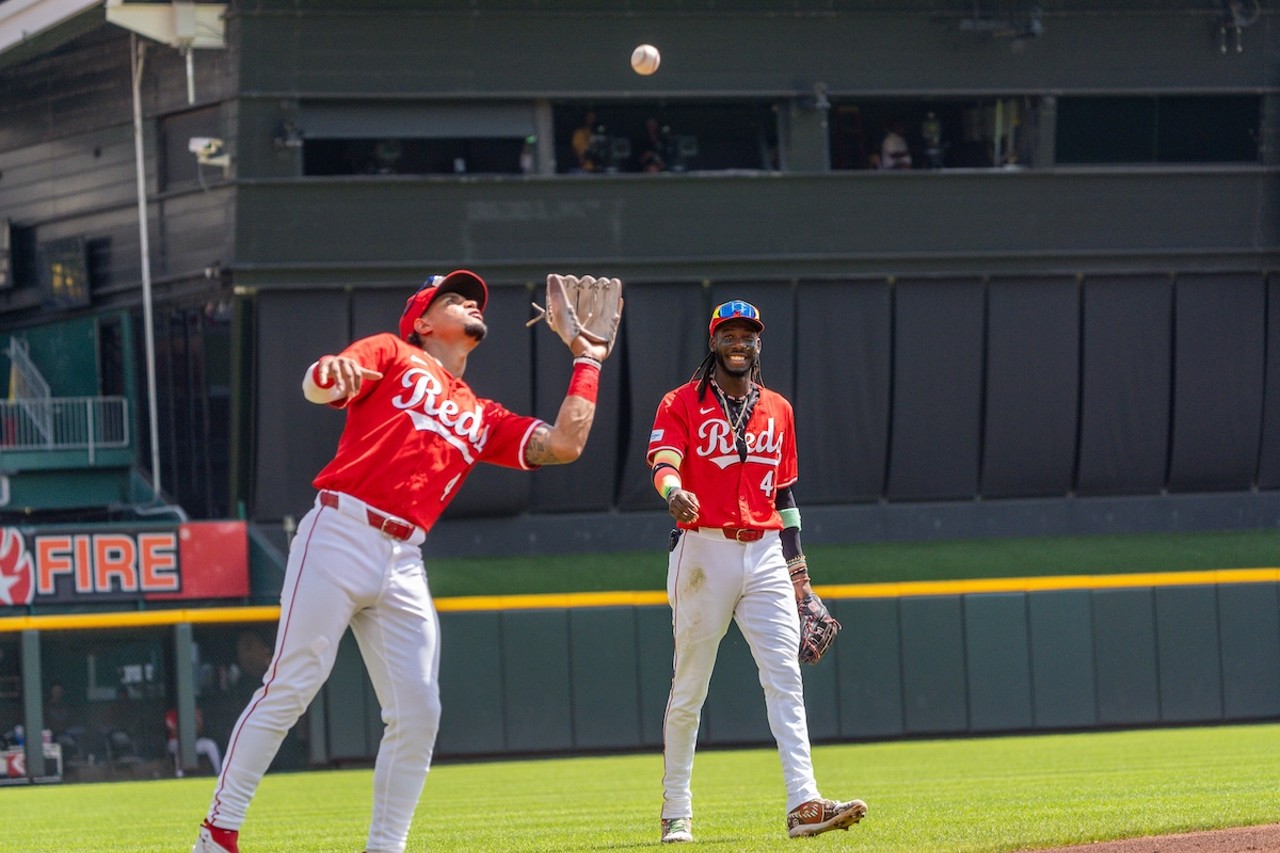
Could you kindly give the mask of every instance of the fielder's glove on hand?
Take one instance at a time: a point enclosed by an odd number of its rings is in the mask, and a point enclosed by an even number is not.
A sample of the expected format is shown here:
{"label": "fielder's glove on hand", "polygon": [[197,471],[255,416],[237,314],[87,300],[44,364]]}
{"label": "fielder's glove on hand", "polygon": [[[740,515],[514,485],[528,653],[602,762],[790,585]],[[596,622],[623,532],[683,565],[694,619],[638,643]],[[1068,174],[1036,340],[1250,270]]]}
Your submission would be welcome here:
{"label": "fielder's glove on hand", "polygon": [[612,349],[619,327],[623,302],[621,295],[622,283],[619,279],[569,276],[552,274],[547,277],[546,310],[534,303],[534,307],[541,313],[527,324],[532,326],[545,314],[548,324],[568,346],[580,334],[595,343],[607,345],[606,357]]}
{"label": "fielder's glove on hand", "polygon": [[817,664],[832,645],[841,627],[840,623],[831,615],[819,597],[811,592],[798,602],[800,623],[799,661],[808,664]]}

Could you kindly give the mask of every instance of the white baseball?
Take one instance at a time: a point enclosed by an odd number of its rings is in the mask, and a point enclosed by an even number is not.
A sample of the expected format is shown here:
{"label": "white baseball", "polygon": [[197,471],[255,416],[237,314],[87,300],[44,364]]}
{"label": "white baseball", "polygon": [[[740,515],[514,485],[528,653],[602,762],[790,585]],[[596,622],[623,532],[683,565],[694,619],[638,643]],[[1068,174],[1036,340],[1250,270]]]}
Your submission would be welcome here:
{"label": "white baseball", "polygon": [[631,66],[637,74],[648,76],[657,71],[661,58],[657,48],[649,44],[641,44],[634,49],[631,58]]}

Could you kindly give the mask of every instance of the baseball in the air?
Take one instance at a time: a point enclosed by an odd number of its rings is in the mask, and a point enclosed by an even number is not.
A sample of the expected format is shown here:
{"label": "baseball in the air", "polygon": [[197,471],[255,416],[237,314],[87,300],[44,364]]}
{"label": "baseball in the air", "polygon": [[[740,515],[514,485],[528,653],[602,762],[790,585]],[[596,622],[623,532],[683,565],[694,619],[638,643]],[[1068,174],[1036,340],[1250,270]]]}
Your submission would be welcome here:
{"label": "baseball in the air", "polygon": [[634,71],[638,74],[647,76],[652,74],[658,70],[661,58],[658,49],[652,45],[646,44],[641,44],[634,49],[631,58],[631,65]]}

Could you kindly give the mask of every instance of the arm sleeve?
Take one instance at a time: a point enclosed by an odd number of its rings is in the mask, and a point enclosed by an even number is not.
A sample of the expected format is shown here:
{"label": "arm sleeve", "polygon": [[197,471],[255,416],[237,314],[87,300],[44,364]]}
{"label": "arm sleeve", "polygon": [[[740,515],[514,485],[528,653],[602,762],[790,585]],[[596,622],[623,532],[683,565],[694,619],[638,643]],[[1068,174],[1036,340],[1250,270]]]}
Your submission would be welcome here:
{"label": "arm sleeve", "polygon": [[[800,538],[800,529],[796,527],[789,527],[782,530],[780,536],[784,558],[789,560],[803,553]],[[792,486],[786,486],[779,489],[776,498],[776,508],[780,510],[792,508],[798,508],[796,502]]]}

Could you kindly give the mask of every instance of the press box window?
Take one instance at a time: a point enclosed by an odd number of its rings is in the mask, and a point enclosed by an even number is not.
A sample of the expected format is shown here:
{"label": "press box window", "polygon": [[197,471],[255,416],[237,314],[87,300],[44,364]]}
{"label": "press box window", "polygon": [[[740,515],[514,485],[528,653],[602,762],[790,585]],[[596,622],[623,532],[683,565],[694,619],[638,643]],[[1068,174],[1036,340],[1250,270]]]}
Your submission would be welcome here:
{"label": "press box window", "polygon": [[528,170],[522,159],[528,140],[536,134],[533,103],[527,102],[474,103],[365,101],[344,103],[302,102],[296,122],[301,131],[303,171],[308,176],[483,173],[490,174],[520,173]]}
{"label": "press box window", "polygon": [[498,174],[522,173],[521,154],[525,146],[525,138],[479,138],[421,139],[388,137],[379,139],[366,138],[346,139],[306,139],[303,146],[303,173],[309,176],[479,173]]}
{"label": "press box window", "polygon": [[777,169],[778,128],[772,102],[656,102],[596,103],[568,102],[552,105],[557,172],[595,174]]}
{"label": "press box window", "polygon": [[1233,96],[1059,97],[1057,111],[1056,162],[1063,164],[1120,163],[1185,163],[1258,162],[1261,98],[1251,95]]}
{"label": "press box window", "polygon": [[[1033,97],[1019,96],[1002,98],[901,99],[833,99],[828,119],[831,166],[833,170],[983,168],[1031,165],[1040,117],[1040,101]],[[885,138],[893,133],[900,143],[888,147],[899,154],[894,160],[886,160]]]}

